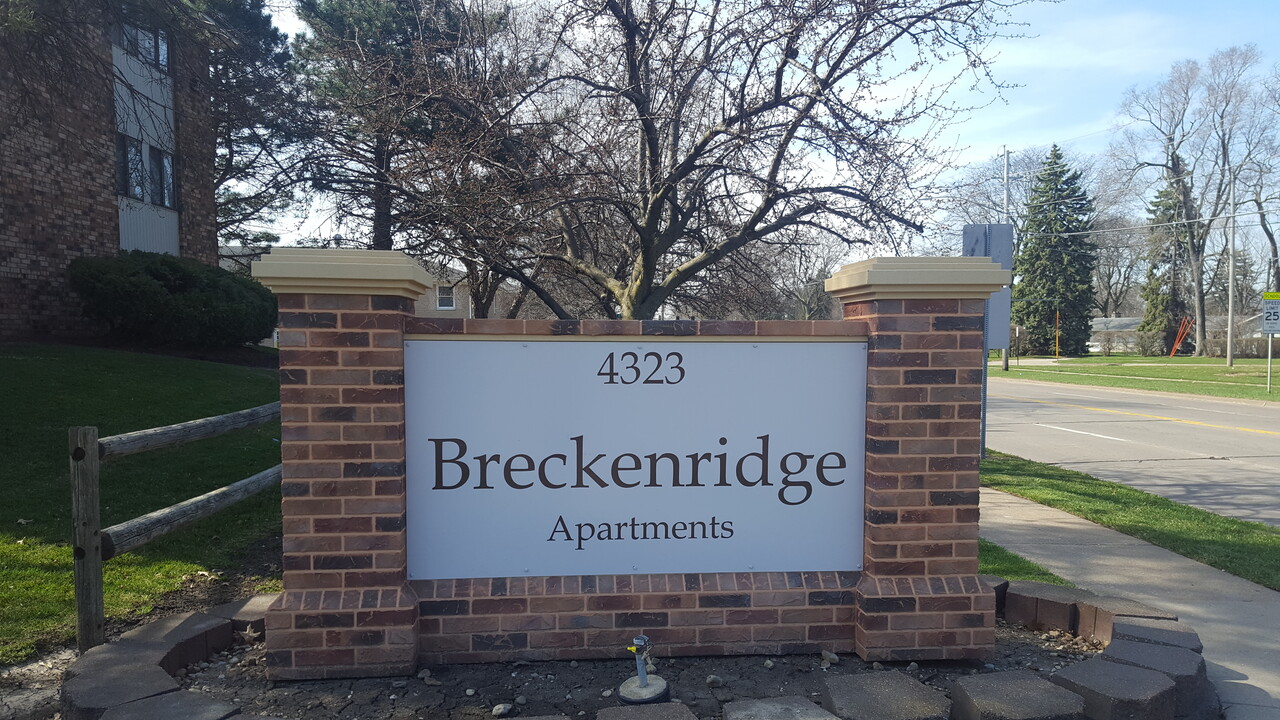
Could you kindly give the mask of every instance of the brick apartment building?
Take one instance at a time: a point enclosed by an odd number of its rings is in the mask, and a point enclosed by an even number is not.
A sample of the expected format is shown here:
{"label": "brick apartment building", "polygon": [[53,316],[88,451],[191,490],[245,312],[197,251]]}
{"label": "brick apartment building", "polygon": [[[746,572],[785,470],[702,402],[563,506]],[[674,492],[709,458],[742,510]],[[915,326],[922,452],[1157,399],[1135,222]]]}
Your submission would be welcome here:
{"label": "brick apartment building", "polygon": [[138,249],[182,255],[210,263],[217,261],[211,169],[214,151],[207,92],[200,92],[209,72],[201,49],[185,45],[163,29],[125,22],[103,22],[101,27],[82,25],[75,45],[82,50],[64,77],[46,81],[49,67],[26,67],[0,62],[0,339],[94,333],[67,281],[67,266],[76,257],[112,255],[122,250]]}

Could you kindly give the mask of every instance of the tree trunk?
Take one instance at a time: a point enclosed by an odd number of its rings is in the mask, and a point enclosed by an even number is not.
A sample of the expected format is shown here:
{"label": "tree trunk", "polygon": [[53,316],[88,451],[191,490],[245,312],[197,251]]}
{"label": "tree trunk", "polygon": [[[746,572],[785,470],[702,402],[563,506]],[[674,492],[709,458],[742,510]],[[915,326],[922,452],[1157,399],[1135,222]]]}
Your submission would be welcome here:
{"label": "tree trunk", "polygon": [[1269,224],[1266,213],[1263,208],[1262,199],[1258,194],[1253,199],[1260,222],[1260,226],[1268,241],[1270,252],[1270,258],[1268,272],[1269,277],[1268,282],[1271,291],[1280,292],[1280,253],[1278,249],[1276,234]]}
{"label": "tree trunk", "polygon": [[1205,288],[1203,267],[1204,257],[1203,251],[1192,248],[1189,253],[1192,277],[1193,303],[1195,326],[1195,339],[1196,345],[1195,356],[1207,356],[1207,346],[1206,342],[1207,336],[1205,322]]}
{"label": "tree trunk", "polygon": [[375,184],[372,190],[373,216],[372,223],[372,250],[392,250],[392,200],[389,181],[390,159],[389,144],[386,137],[379,137],[375,142],[373,159],[375,166]]}

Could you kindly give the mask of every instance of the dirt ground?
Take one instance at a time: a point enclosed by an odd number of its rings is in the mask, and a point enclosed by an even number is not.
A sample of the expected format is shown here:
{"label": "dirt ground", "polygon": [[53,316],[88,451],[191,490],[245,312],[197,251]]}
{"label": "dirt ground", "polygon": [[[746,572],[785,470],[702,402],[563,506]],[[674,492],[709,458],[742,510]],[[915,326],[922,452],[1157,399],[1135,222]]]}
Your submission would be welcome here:
{"label": "dirt ground", "polygon": [[[459,665],[426,668],[418,677],[271,683],[265,676],[263,644],[239,646],[189,670],[182,682],[187,688],[240,706],[244,712],[286,718],[326,718],[466,720],[494,717],[505,703],[510,716],[561,715],[592,718],[599,709],[618,706],[617,685],[635,673],[634,658],[623,651],[617,660]],[[656,650],[655,672],[670,684],[672,698],[689,706],[699,718],[721,718],[721,705],[732,700],[797,695],[818,701],[825,676],[898,670],[946,694],[955,680],[970,674],[1023,668],[1044,675],[1101,651],[1102,647],[1061,633],[1038,633],[1001,624],[997,631],[997,654],[990,662],[865,663],[854,656],[840,656],[834,665],[815,655],[769,657],[665,658]]]}

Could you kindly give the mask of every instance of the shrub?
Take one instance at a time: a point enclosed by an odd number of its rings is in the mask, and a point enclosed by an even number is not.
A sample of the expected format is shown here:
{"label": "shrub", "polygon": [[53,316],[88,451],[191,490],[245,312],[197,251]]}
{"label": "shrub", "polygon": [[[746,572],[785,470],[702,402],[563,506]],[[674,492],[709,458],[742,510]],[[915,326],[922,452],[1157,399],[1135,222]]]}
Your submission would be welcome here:
{"label": "shrub", "polygon": [[126,341],[143,344],[201,348],[226,347],[258,341],[270,335],[275,325],[276,302],[270,291],[252,279],[189,259],[158,253],[128,251],[114,257],[83,257],[72,262],[69,269],[71,286],[83,298],[86,315],[106,324],[110,333]]}
{"label": "shrub", "polygon": [[1143,356],[1152,357],[1156,357],[1165,355],[1166,351],[1164,343],[1164,333],[1161,331],[1139,331],[1137,334],[1138,338],[1137,343],[1139,353]]}

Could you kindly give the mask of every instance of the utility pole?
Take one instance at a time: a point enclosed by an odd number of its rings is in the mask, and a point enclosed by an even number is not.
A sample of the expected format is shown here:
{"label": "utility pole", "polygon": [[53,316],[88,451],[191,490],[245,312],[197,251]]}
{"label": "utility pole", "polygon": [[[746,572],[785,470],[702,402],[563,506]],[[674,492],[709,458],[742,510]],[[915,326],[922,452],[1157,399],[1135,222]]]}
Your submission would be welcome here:
{"label": "utility pole", "polygon": [[[1009,151],[1007,146],[1003,146],[1003,205],[1005,220],[1007,224],[1012,225],[1012,221],[1010,211],[1009,165]],[[1001,350],[1001,363],[1003,372],[1009,372],[1009,356],[1010,350],[1007,346]],[[984,364],[987,359],[984,356]]]}
{"label": "utility pole", "polygon": [[1235,291],[1236,241],[1237,220],[1236,216],[1235,179],[1236,174],[1232,173],[1232,181],[1230,191],[1231,223],[1229,235],[1228,302],[1226,351],[1228,367],[1234,367],[1234,335]]}

